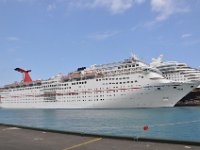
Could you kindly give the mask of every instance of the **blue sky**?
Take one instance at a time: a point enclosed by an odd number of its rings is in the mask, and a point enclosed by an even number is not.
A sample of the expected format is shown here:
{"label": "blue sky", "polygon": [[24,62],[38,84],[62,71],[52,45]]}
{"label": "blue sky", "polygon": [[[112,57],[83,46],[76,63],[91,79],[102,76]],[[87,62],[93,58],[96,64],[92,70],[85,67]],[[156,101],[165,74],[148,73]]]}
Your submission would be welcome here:
{"label": "blue sky", "polygon": [[7,84],[12,82],[21,80],[21,75],[12,69],[19,67],[27,69],[32,69],[31,75],[33,79],[46,79],[58,73],[67,73],[74,70],[78,67],[87,66],[94,64],[100,64],[123,60],[128,57],[133,53],[137,54],[140,58],[149,63],[152,57],[156,57],[163,53],[165,60],[175,60],[186,63],[193,67],[200,66],[200,0],[0,0],[0,85]]}

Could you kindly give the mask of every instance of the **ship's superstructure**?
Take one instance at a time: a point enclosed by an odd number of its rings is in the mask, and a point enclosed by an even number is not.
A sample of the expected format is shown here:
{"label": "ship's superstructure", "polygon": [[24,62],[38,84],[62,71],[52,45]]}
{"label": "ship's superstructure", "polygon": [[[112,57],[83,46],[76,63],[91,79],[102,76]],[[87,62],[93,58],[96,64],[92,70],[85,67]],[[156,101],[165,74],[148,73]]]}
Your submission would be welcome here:
{"label": "ship's superstructure", "polygon": [[186,63],[182,63],[175,61],[168,61],[164,62],[162,61],[163,57],[163,55],[160,55],[157,59],[153,58],[152,61],[152,63],[150,64],[152,67],[156,67],[158,69],[162,72],[164,77],[170,80],[181,82],[200,81],[200,70],[193,68],[189,67]]}
{"label": "ship's superstructure", "polygon": [[[162,72],[164,77],[170,80],[176,81],[179,82],[199,82],[200,80],[200,70],[198,69],[193,68],[189,67],[186,63],[182,63],[175,61],[165,61],[167,62],[162,61],[163,57],[163,55],[160,55],[157,59],[153,58],[152,61],[152,63],[150,64],[152,67],[156,67],[158,69]],[[200,84],[199,86],[184,97],[176,104],[178,105],[199,105],[200,103]]]}
{"label": "ship's superstructure", "polygon": [[[0,89],[0,107],[7,108],[66,108],[71,109],[76,108],[80,109],[87,108],[127,108],[150,107],[172,107],[183,97],[198,85],[196,82],[184,83],[170,81],[164,78],[159,70],[149,66],[138,59],[138,58],[134,56],[129,59],[119,62],[101,65],[93,65],[88,68],[85,67],[79,68],[75,71],[70,73],[66,76],[59,75],[47,80],[30,81],[26,82],[23,80],[22,82],[6,85]],[[27,75],[29,71],[18,68],[17,70]]]}

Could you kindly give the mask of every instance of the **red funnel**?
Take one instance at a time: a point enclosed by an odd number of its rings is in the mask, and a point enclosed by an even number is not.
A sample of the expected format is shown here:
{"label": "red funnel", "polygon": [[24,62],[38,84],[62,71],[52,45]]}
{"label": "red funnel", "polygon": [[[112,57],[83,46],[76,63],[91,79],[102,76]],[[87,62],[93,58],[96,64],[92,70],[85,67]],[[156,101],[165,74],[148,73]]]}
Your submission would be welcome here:
{"label": "red funnel", "polygon": [[32,80],[29,74],[30,71],[31,73],[31,70],[25,70],[20,68],[16,68],[15,71],[17,71],[21,73],[23,73],[23,82],[32,82]]}

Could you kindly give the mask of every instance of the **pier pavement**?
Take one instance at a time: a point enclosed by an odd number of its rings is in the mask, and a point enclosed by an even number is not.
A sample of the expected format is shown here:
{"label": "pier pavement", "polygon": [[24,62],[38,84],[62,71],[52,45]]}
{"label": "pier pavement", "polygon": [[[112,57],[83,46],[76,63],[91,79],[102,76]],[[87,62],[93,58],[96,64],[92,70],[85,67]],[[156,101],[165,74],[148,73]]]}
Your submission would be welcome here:
{"label": "pier pavement", "polygon": [[0,150],[185,150],[183,149],[199,150],[200,148],[197,143],[193,145],[192,143],[182,143],[178,142],[178,143],[174,142],[170,143],[161,140],[161,141],[138,141],[124,138],[114,138],[103,136],[98,136],[75,134],[70,134],[59,132],[54,131],[52,132],[47,130],[27,128],[3,125],[1,123],[0,128]]}

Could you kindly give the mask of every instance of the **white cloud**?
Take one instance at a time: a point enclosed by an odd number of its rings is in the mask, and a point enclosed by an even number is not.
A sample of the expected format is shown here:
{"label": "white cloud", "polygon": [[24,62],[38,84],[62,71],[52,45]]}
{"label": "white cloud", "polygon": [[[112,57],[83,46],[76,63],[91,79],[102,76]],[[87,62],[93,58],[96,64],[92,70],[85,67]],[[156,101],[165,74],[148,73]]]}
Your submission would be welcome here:
{"label": "white cloud", "polygon": [[113,14],[119,14],[124,12],[133,7],[134,4],[141,4],[145,2],[145,0],[78,0],[74,1],[71,1],[70,6],[82,8],[104,8],[108,10]]}
{"label": "white cloud", "polygon": [[192,34],[187,33],[182,35],[181,34],[181,38],[187,38],[192,36]]}
{"label": "white cloud", "polygon": [[141,24],[137,24],[129,29],[133,32],[139,29],[144,27],[145,26]]}
{"label": "white cloud", "polygon": [[54,2],[53,4],[49,4],[47,7],[47,11],[54,11],[52,10],[56,9],[56,4]]}
{"label": "white cloud", "polygon": [[13,41],[18,41],[21,40],[17,37],[7,37],[6,40],[8,41],[15,42]]}
{"label": "white cloud", "polygon": [[121,13],[131,8],[133,4],[133,0],[123,0],[125,1],[121,0],[95,0],[94,5],[94,7],[104,7],[111,11],[114,15],[115,14]]}
{"label": "white cloud", "polygon": [[110,32],[112,31],[109,32],[97,33],[89,35],[88,37],[95,40],[99,40],[98,41],[107,39],[116,35],[119,34],[119,31],[114,31]]}
{"label": "white cloud", "polygon": [[159,22],[160,21],[166,20],[167,19],[172,15],[176,13],[184,13],[189,11],[188,5],[187,7],[183,2],[185,1],[175,0],[151,0],[151,7],[152,11],[157,13],[157,15],[155,20]]}

